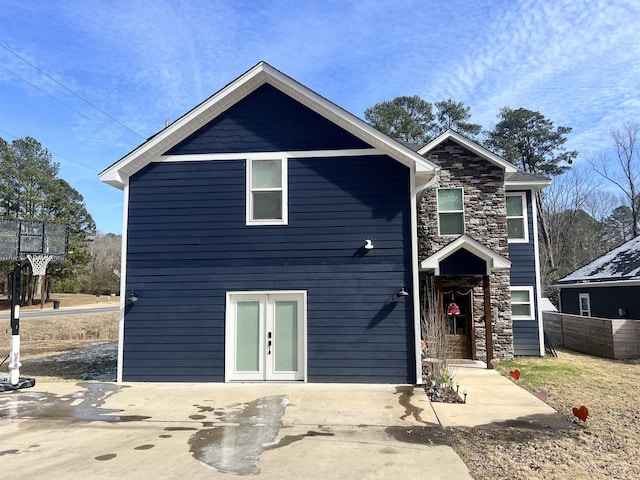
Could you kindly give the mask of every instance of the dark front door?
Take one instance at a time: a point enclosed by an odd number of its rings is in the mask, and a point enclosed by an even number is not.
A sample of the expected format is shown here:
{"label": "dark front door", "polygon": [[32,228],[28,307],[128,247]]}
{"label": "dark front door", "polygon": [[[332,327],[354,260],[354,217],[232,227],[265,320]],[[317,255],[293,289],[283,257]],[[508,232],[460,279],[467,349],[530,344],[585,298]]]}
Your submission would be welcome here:
{"label": "dark front door", "polygon": [[472,291],[459,291],[455,290],[448,294],[444,294],[444,308],[446,327],[446,332],[449,358],[453,358],[468,359],[472,358],[472,301]]}

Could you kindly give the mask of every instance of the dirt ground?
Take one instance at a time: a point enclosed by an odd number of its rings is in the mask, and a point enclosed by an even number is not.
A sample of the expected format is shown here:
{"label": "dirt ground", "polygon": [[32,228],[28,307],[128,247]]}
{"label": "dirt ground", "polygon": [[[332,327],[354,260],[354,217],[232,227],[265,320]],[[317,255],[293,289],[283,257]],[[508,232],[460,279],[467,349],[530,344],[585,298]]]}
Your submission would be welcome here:
{"label": "dirt ground", "polygon": [[[568,479],[640,479],[640,404],[635,395],[639,385],[640,361],[614,361],[560,350],[557,358],[519,358],[513,363],[499,365],[498,370],[507,377],[510,369],[520,368],[521,376],[517,383],[532,392],[545,387],[549,393],[547,403],[572,422],[575,427],[564,430],[544,430],[522,427],[491,426],[476,428],[447,428],[444,433],[448,441],[466,464],[476,479]],[[87,380],[114,381],[116,369],[118,312],[33,319],[21,318],[22,376],[34,376],[38,380],[74,381]],[[0,355],[3,359],[9,351],[10,333],[8,312],[0,312],[0,326]],[[81,304],[96,305],[94,295],[74,298],[60,298],[64,306]],[[573,415],[572,408],[585,405],[590,412],[584,423]],[[103,297],[98,303],[103,305],[108,301]],[[5,371],[6,363],[0,370]]]}

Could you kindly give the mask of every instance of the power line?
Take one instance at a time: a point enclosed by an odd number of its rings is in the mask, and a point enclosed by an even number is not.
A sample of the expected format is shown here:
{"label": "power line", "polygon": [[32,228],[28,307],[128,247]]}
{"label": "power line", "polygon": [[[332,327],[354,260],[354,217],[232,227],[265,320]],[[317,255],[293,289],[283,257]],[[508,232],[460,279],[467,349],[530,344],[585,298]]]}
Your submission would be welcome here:
{"label": "power line", "polygon": [[31,86],[43,94],[49,97],[78,114],[101,127],[108,131],[114,135],[124,140],[129,143],[133,144],[134,142],[126,138],[90,117],[74,108],[66,103],[50,94],[41,88],[12,71],[1,65],[0,64],[0,68],[24,82]]}
{"label": "power line", "polygon": [[[95,168],[77,161],[69,158],[47,149],[48,152],[55,156],[83,167],[91,170],[95,172],[99,173],[99,170]],[[0,129],[0,133],[2,133],[16,139],[20,138],[10,133]]]}
{"label": "power line", "polygon": [[135,143],[114,131],[97,121],[76,109],[59,99],[50,94],[34,84],[12,71],[1,65],[0,64],[0,68],[24,82],[31,86],[43,94],[49,97],[78,114],[101,127],[116,136],[124,140],[130,144],[135,144]]}
{"label": "power line", "polygon": [[119,125],[128,130],[145,141],[145,137],[144,137],[106,112],[95,105],[83,97],[76,93],[54,78],[42,70],[8,47],[0,43],[0,47],[4,49],[18,58],[22,61],[36,70],[67,91],[112,120]]}

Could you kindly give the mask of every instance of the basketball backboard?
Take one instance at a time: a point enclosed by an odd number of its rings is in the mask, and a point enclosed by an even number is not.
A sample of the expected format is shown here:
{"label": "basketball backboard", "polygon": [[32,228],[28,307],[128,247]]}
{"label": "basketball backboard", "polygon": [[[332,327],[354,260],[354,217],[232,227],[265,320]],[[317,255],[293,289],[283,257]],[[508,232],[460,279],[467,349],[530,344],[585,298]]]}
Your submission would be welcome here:
{"label": "basketball backboard", "polygon": [[0,260],[19,260],[26,259],[29,254],[36,255],[43,254],[52,256],[56,260],[62,260],[66,258],[68,246],[68,226],[65,224],[50,222],[24,221],[14,220],[0,220]]}

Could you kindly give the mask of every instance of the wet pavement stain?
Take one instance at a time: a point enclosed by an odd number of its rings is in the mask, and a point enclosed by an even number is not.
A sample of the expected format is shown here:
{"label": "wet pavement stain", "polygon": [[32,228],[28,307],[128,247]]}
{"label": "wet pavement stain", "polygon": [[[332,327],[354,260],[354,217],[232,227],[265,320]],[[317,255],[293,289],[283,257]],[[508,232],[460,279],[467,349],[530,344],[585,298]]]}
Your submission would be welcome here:
{"label": "wet pavement stain", "polygon": [[451,444],[443,428],[436,424],[432,426],[423,426],[407,427],[401,426],[389,427],[385,429],[386,433],[392,436],[398,441],[405,443],[428,445],[445,445],[450,446]]}
{"label": "wet pavement stain", "polygon": [[17,454],[21,452],[17,449],[12,449],[8,450],[0,451],[0,456]]}
{"label": "wet pavement stain", "polygon": [[129,422],[146,420],[152,417],[132,415],[118,415],[124,410],[102,408],[107,399],[125,387],[112,384],[83,382],[76,385],[84,390],[61,396],[48,393],[32,392],[16,393],[5,401],[0,402],[0,418],[50,420],[65,420],[73,422],[89,422],[93,421],[116,422]]}
{"label": "wet pavement stain", "polygon": [[400,394],[399,400],[399,404],[405,409],[405,413],[400,418],[404,421],[407,417],[412,416],[416,420],[420,422],[425,423],[421,418],[421,414],[424,409],[417,407],[411,403],[411,398],[414,392],[414,387],[409,385],[407,386],[399,386],[395,387],[396,394]]}
{"label": "wet pavement stain", "polygon": [[149,444],[144,444],[146,445],[142,445],[135,447],[134,446],[134,450],[147,450],[151,449],[155,447],[155,445]]}
{"label": "wet pavement stain", "polygon": [[305,434],[293,435],[286,435],[275,445],[270,446],[266,449],[272,450],[288,446],[295,442],[300,441],[308,437],[324,436],[328,436],[332,437],[336,435],[331,432],[325,432],[309,431]]}
{"label": "wet pavement stain", "polygon": [[159,438],[163,438],[165,439],[174,437],[172,435],[164,434],[160,435],[159,434]]}
{"label": "wet pavement stain", "polygon": [[234,425],[218,426],[202,429],[193,435],[189,441],[190,451],[197,460],[221,472],[232,473],[243,475],[255,475],[260,472],[257,463],[261,454],[267,449],[275,448],[274,441],[283,425],[282,420],[287,403],[287,395],[279,395],[261,398],[245,404],[234,404],[229,406],[233,411],[224,415],[220,419],[225,423]]}
{"label": "wet pavement stain", "polygon": [[206,416],[204,415],[197,415],[193,414],[195,415],[190,415],[189,418],[193,420],[202,420],[206,418]]}
{"label": "wet pavement stain", "polygon": [[163,430],[168,431],[197,431],[198,429],[199,428],[191,427],[167,427]]}
{"label": "wet pavement stain", "polygon": [[117,457],[117,455],[115,454],[105,454],[107,455],[103,455],[95,457],[95,460],[104,461],[110,460]]}

